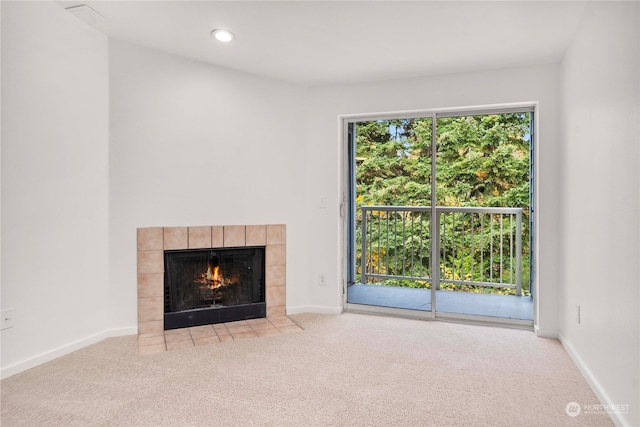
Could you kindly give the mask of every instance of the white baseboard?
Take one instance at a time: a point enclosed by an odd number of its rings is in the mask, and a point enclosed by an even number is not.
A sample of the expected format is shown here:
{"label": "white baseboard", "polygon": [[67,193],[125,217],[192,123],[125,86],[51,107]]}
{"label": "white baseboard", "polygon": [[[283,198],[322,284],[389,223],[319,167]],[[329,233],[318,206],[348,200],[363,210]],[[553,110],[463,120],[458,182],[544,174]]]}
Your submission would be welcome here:
{"label": "white baseboard", "polygon": [[315,306],[298,306],[296,307],[287,307],[286,311],[288,316],[289,315],[308,313],[325,314],[334,315],[340,314],[344,311],[342,307],[337,307]]}
{"label": "white baseboard", "polygon": [[109,337],[118,337],[123,336],[136,335],[138,334],[138,330],[137,326],[135,327],[128,327],[122,328],[112,329],[108,331]]}
{"label": "white baseboard", "polygon": [[[580,371],[601,404],[610,407],[615,407],[615,403],[609,397],[591,371],[577,352],[569,340],[560,334],[559,336],[559,340],[569,355]],[[621,413],[610,411],[608,414],[613,423],[617,426],[627,426],[631,424],[624,419]]]}
{"label": "white baseboard", "polygon": [[559,339],[559,336],[558,331],[554,330],[550,330],[540,329],[537,324],[534,324],[534,331],[536,335],[537,336],[541,338],[558,339]]}
{"label": "white baseboard", "polygon": [[131,335],[137,334],[137,327],[129,327],[104,331],[59,347],[36,356],[32,357],[20,362],[4,367],[0,371],[0,378],[4,379],[27,370],[38,366],[101,341],[107,338],[112,337]]}

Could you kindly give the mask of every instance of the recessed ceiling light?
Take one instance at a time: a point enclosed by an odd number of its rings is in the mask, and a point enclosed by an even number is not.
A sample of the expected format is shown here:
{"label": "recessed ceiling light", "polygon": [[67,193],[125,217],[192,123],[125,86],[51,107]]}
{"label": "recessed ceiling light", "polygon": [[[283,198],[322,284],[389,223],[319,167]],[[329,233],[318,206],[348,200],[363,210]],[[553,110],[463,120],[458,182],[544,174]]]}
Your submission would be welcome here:
{"label": "recessed ceiling light", "polygon": [[213,37],[217,40],[223,42],[228,42],[232,41],[235,37],[233,33],[227,30],[221,29],[216,29],[211,32],[212,37]]}

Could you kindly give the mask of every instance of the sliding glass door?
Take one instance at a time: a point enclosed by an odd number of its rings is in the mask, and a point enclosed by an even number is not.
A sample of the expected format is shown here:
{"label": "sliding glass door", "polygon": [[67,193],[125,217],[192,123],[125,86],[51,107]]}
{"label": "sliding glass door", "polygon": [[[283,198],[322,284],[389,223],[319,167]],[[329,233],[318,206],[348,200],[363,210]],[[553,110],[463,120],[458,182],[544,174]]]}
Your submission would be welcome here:
{"label": "sliding glass door", "polygon": [[391,312],[420,317],[448,317],[482,316],[531,323],[533,310],[530,281],[532,204],[533,107],[512,109],[447,112],[442,111],[408,117],[376,117],[345,121],[345,139],[348,162],[347,283],[346,301],[348,309]]}

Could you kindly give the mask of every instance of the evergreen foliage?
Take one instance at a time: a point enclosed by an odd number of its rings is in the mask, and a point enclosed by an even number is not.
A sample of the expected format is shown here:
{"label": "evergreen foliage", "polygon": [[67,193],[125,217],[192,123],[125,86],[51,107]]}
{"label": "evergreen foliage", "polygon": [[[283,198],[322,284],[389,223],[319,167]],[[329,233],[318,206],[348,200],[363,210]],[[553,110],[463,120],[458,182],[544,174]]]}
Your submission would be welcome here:
{"label": "evergreen foliage", "polygon": [[[523,262],[522,281],[525,294],[529,284],[529,193],[530,113],[524,113],[438,118],[436,124],[436,206],[505,207],[523,208],[523,235],[522,242]],[[357,240],[358,274],[361,270],[360,238],[361,205],[403,206],[431,206],[432,123],[430,118],[382,120],[356,123],[356,176]],[[446,231],[441,239],[445,252],[439,254],[441,261],[441,279],[482,281],[491,275],[507,274],[492,260],[500,246],[499,238],[491,230],[494,221],[469,214],[442,215],[441,230]],[[398,274],[399,266],[413,265],[420,256],[419,269],[429,269],[429,218],[424,215],[394,213],[387,215],[372,226],[376,231],[367,239],[392,239],[381,246],[385,249],[374,253],[368,261],[379,274]],[[498,289],[467,285],[442,284],[444,288],[477,292],[513,293],[513,289]],[[383,285],[430,287],[429,281],[411,281],[394,279],[381,281]],[[447,243],[469,246],[469,250],[463,254],[455,255],[446,253]],[[516,224],[508,220],[500,227],[509,227],[505,239],[509,239],[509,232]],[[478,230],[474,238],[469,232],[470,228]],[[407,231],[410,223],[415,227],[411,233]]]}

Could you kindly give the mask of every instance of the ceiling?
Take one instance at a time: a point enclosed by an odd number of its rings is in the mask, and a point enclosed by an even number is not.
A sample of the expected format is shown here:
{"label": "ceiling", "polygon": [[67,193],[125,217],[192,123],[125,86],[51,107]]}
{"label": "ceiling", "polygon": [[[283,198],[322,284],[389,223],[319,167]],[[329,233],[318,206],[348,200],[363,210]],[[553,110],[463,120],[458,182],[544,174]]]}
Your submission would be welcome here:
{"label": "ceiling", "polygon": [[[102,20],[98,15],[88,16],[93,26],[113,38],[228,68],[307,86],[352,83],[559,62],[581,18],[585,3],[581,1],[372,1],[57,1],[65,8],[86,4],[107,20]],[[227,44],[218,43],[209,36],[214,28],[225,28],[235,32],[236,40]],[[81,7],[75,11],[91,11]]]}

